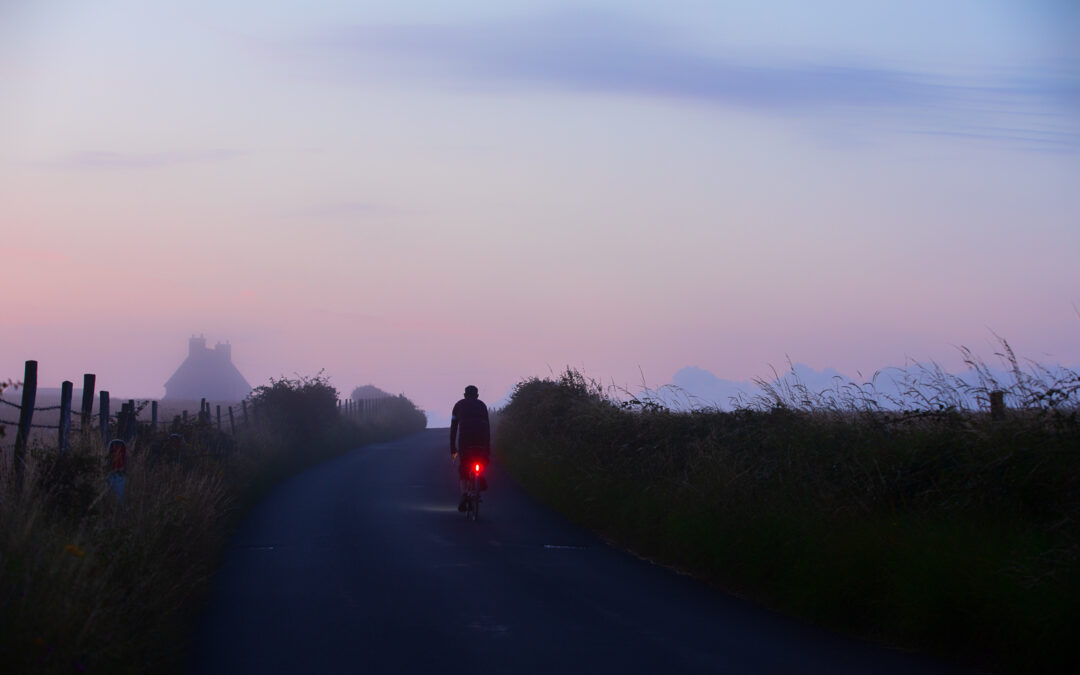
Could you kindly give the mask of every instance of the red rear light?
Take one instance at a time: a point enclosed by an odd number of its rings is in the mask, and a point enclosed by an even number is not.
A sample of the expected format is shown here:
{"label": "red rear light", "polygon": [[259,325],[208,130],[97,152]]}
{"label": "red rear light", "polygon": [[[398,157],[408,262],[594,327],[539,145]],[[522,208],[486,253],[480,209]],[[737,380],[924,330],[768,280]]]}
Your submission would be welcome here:
{"label": "red rear light", "polygon": [[475,473],[479,474],[481,471],[481,464],[478,463],[474,465],[474,469]]}

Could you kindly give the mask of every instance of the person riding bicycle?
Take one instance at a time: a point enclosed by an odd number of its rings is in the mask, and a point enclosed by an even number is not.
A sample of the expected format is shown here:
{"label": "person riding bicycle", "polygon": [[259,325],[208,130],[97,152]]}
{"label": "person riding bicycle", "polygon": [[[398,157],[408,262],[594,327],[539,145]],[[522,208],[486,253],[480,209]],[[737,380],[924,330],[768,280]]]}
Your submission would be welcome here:
{"label": "person riding bicycle", "polygon": [[[465,388],[464,397],[455,404],[452,411],[450,430],[450,456],[456,456],[460,448],[459,475],[462,494],[462,499],[459,505],[459,511],[465,511],[467,504],[467,485],[469,468],[475,461],[487,466],[490,456],[490,431],[487,405],[478,398],[478,387],[470,385]],[[481,489],[486,489],[486,482],[481,477]]]}

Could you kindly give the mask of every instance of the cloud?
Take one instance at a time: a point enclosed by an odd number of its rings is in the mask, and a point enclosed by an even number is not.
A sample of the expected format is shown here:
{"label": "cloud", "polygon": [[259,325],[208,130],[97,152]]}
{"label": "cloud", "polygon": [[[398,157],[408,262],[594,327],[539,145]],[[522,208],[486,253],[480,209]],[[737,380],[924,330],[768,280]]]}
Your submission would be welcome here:
{"label": "cloud", "polygon": [[373,55],[404,69],[405,74],[451,86],[510,88],[542,88],[572,92],[675,99],[695,104],[796,115],[837,113],[881,117],[893,125],[920,132],[1007,140],[1022,143],[1032,137],[1031,147],[1064,146],[1080,150],[1080,90],[1076,74],[1066,69],[1042,69],[1004,75],[989,73],[974,78],[875,66],[857,58],[772,61],[712,53],[692,47],[679,33],[615,14],[597,12],[555,14],[531,20],[452,25],[410,24],[333,29],[306,44],[342,59],[346,69],[370,67]]}
{"label": "cloud", "polygon": [[[712,406],[722,409],[734,408],[733,399],[748,398],[759,391],[752,381],[733,381],[720,378],[708,371],[696,366],[685,366],[675,373],[671,383],[675,389],[689,399],[692,405],[685,407]],[[674,395],[664,398],[675,404],[682,403],[679,396]]]}
{"label": "cloud", "polygon": [[126,153],[111,151],[86,151],[73,153],[57,159],[49,164],[57,168],[72,170],[110,170],[153,169],[164,168],[187,164],[221,161],[230,159],[246,154],[241,151],[229,149],[213,149],[190,151],[167,151],[147,153]]}
{"label": "cloud", "polygon": [[678,44],[677,36],[645,24],[614,15],[593,12],[553,15],[535,21],[491,23],[462,26],[413,25],[352,27],[324,37],[324,45],[335,49],[379,52],[410,60],[420,73],[452,75],[462,79],[481,80],[513,86],[546,86],[573,90],[682,98],[707,102],[769,108],[801,108],[840,104],[892,104],[918,102],[938,97],[940,92],[913,79],[907,74],[839,64],[757,65],[707,55]]}
{"label": "cloud", "polygon": [[[885,409],[910,409],[931,407],[942,401],[975,406],[984,389],[1001,388],[1009,392],[1007,398],[1011,398],[1017,381],[1015,372],[1004,362],[1001,367],[985,366],[981,372],[971,369],[949,374],[934,363],[911,362],[902,367],[889,366],[868,377],[851,378],[830,367],[818,370],[802,363],[794,363],[785,371],[773,371],[771,375],[748,381],[725,380],[698,366],[685,366],[675,373],[669,386],[650,392],[661,401],[676,409],[711,407],[728,410],[751,403],[767,404],[774,399],[762,386],[762,382],[789,401],[800,399],[804,394],[819,407],[829,401],[852,401],[857,399],[856,386]],[[1072,381],[1080,368],[1042,364],[1025,366],[1026,375],[1043,382]]]}
{"label": "cloud", "polygon": [[369,218],[385,216],[395,213],[397,209],[378,203],[354,201],[343,201],[306,206],[296,210],[293,215],[323,219],[346,219]]}

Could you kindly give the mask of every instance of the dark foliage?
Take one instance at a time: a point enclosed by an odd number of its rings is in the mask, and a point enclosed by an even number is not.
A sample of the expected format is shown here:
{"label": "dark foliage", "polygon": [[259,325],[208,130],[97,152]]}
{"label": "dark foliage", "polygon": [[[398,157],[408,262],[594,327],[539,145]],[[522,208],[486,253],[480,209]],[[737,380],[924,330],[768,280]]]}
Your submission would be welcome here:
{"label": "dark foliage", "polygon": [[[727,412],[676,412],[640,400],[620,401],[606,397],[601,387],[570,370],[557,380],[529,380],[518,385],[508,406],[497,415],[496,449],[504,463],[529,489],[579,521],[641,553],[788,612],[884,641],[924,649],[998,668],[1050,673],[1070,662],[1073,643],[1080,637],[1071,616],[1080,602],[1080,438],[1075,389],[1065,401],[1050,386],[1028,398],[1034,404],[996,421],[987,413],[944,406],[898,412],[775,405]],[[1055,405],[1037,405],[1052,395]]]}
{"label": "dark foliage", "polygon": [[314,376],[300,376],[294,379],[284,378],[278,380],[270,379],[271,384],[257,387],[251,393],[248,400],[258,423],[271,432],[279,435],[286,441],[301,443],[320,434],[335,425],[338,420],[337,400],[338,392],[321,372]]}
{"label": "dark foliage", "polygon": [[354,400],[363,400],[389,398],[391,394],[371,384],[356,386],[352,391],[350,397]]}
{"label": "dark foliage", "polygon": [[64,454],[36,449],[32,460],[37,463],[37,471],[34,475],[35,489],[41,495],[47,508],[58,512],[54,516],[65,518],[78,518],[85,515],[90,505],[101,490],[106,463],[102,456],[88,451],[83,444],[77,444],[74,450]]}

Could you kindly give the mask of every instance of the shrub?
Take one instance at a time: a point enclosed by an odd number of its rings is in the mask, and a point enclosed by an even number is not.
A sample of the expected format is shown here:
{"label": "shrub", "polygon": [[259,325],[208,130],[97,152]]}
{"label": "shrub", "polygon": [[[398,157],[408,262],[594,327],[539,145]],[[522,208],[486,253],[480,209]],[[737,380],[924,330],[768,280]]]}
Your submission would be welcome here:
{"label": "shrub", "polygon": [[337,408],[338,392],[321,372],[315,376],[292,379],[284,378],[277,380],[271,379],[270,384],[255,388],[249,396],[249,401],[264,427],[288,442],[300,443],[336,425],[338,421],[338,412]]}

